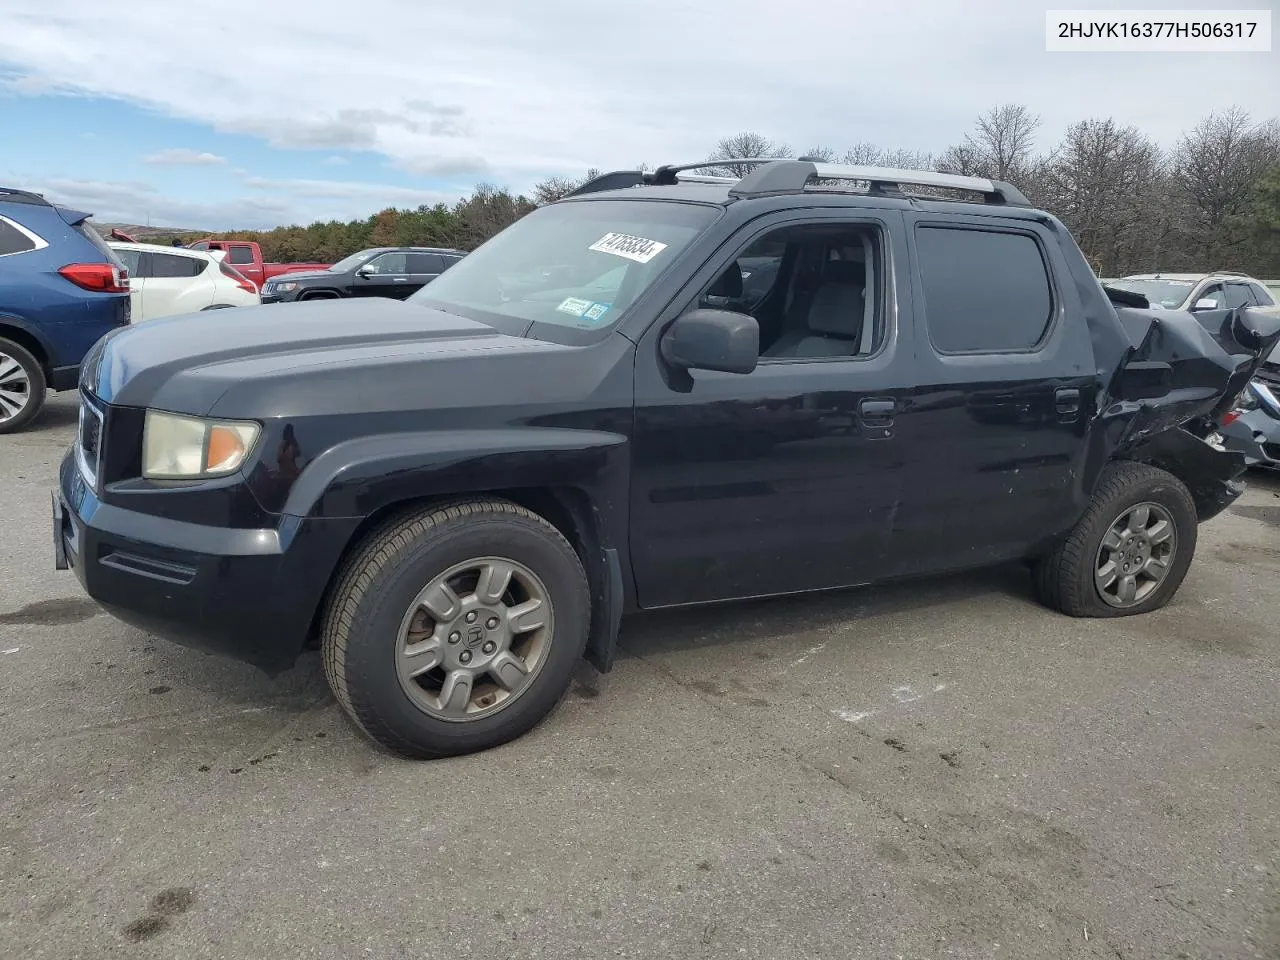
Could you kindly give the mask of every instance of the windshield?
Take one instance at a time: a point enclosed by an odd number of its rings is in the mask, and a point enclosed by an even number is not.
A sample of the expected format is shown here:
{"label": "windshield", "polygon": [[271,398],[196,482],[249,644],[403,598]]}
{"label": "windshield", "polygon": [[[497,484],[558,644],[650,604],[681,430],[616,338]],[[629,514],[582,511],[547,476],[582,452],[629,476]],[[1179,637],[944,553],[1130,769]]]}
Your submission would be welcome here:
{"label": "windshield", "polygon": [[1152,280],[1122,279],[1107,284],[1112,288],[1144,295],[1153,306],[1169,309],[1178,308],[1190,293],[1195,282],[1187,280]]}
{"label": "windshield", "polygon": [[353,270],[361,264],[375,255],[377,251],[362,251],[351,255],[341,260],[327,269],[332,272],[348,272]]}
{"label": "windshield", "polygon": [[624,311],[717,215],[717,207],[689,203],[639,200],[595,200],[556,204],[535,210],[481,246],[411,297],[413,301],[484,322],[514,320],[587,330],[600,329],[615,324]]}

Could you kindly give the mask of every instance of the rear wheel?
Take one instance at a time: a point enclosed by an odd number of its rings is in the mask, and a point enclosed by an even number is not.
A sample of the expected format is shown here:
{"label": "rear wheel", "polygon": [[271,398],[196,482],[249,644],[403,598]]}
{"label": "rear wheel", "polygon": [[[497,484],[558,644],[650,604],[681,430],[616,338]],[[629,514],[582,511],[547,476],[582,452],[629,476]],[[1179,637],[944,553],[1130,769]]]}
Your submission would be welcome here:
{"label": "rear wheel", "polygon": [[44,404],[46,393],[46,382],[43,370],[34,356],[24,347],[12,341],[0,337],[0,434],[15,432],[25,427],[38,413]]}
{"label": "rear wheel", "polygon": [[1150,465],[1120,461],[1106,466],[1091,506],[1068,536],[1050,553],[1033,564],[1033,582],[1038,599],[1054,609],[1076,617],[1118,617],[1149,612],[1164,606],[1178,590],[1191,564],[1197,540],[1198,524],[1194,503],[1185,486],[1171,474]]}
{"label": "rear wheel", "polygon": [[435,506],[395,519],[370,535],[346,563],[328,605],[321,633],[325,672],[343,710],[369,737],[398,754],[421,759],[467,753],[495,746],[522,735],[544,718],[562,698],[585,648],[589,623],[589,588],[575,550],[551,524],[526,509],[502,500],[475,500]]}

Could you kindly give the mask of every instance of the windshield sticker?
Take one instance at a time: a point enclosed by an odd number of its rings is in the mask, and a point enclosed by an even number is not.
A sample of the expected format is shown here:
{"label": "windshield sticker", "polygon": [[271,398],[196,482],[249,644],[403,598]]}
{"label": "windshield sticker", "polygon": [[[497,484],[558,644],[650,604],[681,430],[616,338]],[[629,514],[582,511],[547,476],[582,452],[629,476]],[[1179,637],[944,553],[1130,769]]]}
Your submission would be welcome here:
{"label": "windshield sticker", "polygon": [[587,310],[593,306],[593,301],[573,297],[569,297],[562,301],[556,308],[557,311],[565,313],[575,317],[582,317]]}
{"label": "windshield sticker", "polygon": [[656,241],[620,233],[608,233],[590,246],[589,250],[611,254],[644,264],[649,262],[666,248],[666,244]]}
{"label": "windshield sticker", "polygon": [[610,305],[596,302],[583,312],[582,319],[597,322],[601,320],[609,310]]}

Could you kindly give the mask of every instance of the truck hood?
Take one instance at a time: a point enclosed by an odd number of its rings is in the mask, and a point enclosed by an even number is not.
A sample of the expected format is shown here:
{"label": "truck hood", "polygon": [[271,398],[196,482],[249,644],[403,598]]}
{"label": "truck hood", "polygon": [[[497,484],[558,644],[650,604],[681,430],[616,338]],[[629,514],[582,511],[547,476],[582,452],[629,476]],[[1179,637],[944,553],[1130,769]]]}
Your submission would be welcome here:
{"label": "truck hood", "polygon": [[[108,404],[149,407],[196,415],[258,416],[320,411],[327,396],[338,412],[358,394],[362,404],[394,404],[394,389],[416,391],[425,376],[424,365],[469,358],[491,366],[497,358],[526,358],[564,351],[568,348],[503,333],[487,325],[419,305],[382,297],[245,307],[171,317],[121,329],[101,339],[82,365],[81,385]],[[291,396],[307,399],[307,410],[291,410]]]}

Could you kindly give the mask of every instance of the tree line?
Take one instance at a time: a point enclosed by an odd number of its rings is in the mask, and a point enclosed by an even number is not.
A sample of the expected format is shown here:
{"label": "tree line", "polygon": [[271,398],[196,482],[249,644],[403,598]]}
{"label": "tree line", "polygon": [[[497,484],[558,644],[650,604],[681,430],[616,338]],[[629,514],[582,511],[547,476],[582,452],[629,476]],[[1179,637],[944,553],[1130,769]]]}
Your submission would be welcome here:
{"label": "tree line", "polygon": [[[798,155],[823,161],[941,171],[1008,181],[1023,191],[1034,204],[1058,216],[1069,227],[1100,277],[1152,271],[1240,270],[1267,279],[1280,277],[1280,124],[1274,119],[1259,123],[1237,108],[1205,116],[1166,150],[1134,126],[1121,125],[1111,118],[1082,120],[1069,126],[1059,141],[1043,151],[1037,148],[1041,120],[1023,105],[1006,104],[983,113],[963,140],[936,155],[860,142],[843,149],[815,144]],[[366,219],[227,233],[227,237],[259,241],[268,260],[305,260],[333,261],[369,246],[418,245],[471,249],[538,206],[558,200],[600,171],[590,170],[580,177],[553,177],[536,185],[530,198],[485,183],[454,204],[383,210]],[[717,142],[703,172],[743,176],[751,167],[726,161],[736,158],[797,156],[791,145],[748,130]]]}

